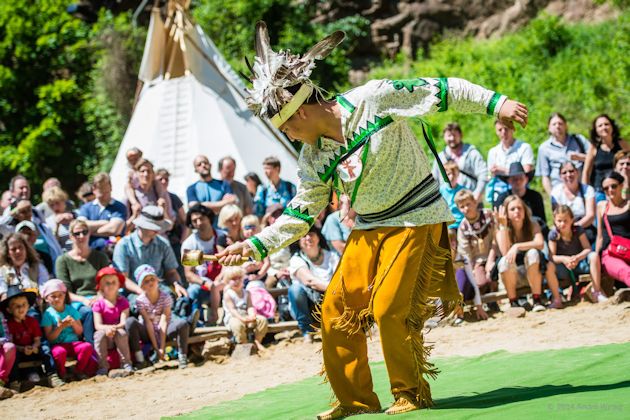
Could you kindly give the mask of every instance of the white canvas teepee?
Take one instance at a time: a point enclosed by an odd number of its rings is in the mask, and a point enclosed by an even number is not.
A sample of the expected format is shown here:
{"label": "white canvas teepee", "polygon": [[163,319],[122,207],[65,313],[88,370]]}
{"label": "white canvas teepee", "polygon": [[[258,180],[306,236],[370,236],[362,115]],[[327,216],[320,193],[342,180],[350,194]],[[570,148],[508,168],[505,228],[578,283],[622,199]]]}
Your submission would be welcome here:
{"label": "white canvas teepee", "polygon": [[159,9],[153,10],[138,79],[144,83],[128,127],[111,171],[114,198],[122,199],[129,170],[126,159],[126,151],[135,146],[158,168],[166,168],[171,174],[169,190],[177,194],[185,201],[186,187],[199,179],[192,165],[194,157],[200,154],[208,156],[213,166],[213,177],[218,178],[217,161],[224,156],[232,156],[236,162],[236,180],[243,182],[243,176],[250,171],[257,172],[262,179],[262,160],[268,156],[277,156],[282,163],[282,178],[296,182],[297,154],[285,137],[269,124],[256,117],[248,110],[243,97],[245,87],[213,43],[187,14],[189,0],[169,1],[167,20],[162,20]]}

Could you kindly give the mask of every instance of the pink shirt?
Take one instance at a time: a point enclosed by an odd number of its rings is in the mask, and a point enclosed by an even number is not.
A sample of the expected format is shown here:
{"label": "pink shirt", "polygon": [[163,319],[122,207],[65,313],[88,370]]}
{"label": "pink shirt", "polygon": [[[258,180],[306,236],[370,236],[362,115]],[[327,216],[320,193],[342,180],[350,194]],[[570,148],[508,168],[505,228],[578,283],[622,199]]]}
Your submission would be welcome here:
{"label": "pink shirt", "polygon": [[129,304],[126,298],[119,296],[118,297],[115,305],[113,305],[103,297],[99,297],[92,307],[92,311],[96,312],[101,314],[103,324],[108,325],[115,325],[120,323],[121,315],[124,310],[129,309]]}

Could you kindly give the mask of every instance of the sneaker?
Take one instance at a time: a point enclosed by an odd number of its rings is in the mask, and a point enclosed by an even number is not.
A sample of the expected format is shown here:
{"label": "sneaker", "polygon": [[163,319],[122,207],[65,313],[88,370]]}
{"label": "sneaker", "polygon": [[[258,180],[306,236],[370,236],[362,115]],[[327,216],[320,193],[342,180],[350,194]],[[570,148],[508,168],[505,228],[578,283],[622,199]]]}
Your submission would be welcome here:
{"label": "sneaker", "polygon": [[391,415],[400,414],[412,411],[418,410],[422,407],[420,405],[414,397],[408,393],[404,392],[396,396],[396,400],[392,406],[385,411],[385,414]]}
{"label": "sneaker", "polygon": [[37,383],[41,381],[41,378],[38,373],[34,372],[28,373],[27,380],[32,383]]}
{"label": "sneaker", "polygon": [[544,307],[541,303],[537,302],[536,304],[535,302],[531,310],[533,312],[541,312],[546,310],[545,305]]}
{"label": "sneaker", "polygon": [[108,377],[111,378],[123,378],[128,376],[132,374],[134,372],[124,369],[113,369],[109,371]]}
{"label": "sneaker", "polygon": [[132,373],[134,372],[134,368],[132,364],[128,363],[123,365],[123,370],[128,371],[126,372]]}
{"label": "sneaker", "polygon": [[182,353],[181,352],[178,356],[178,368],[181,369],[186,369],[188,366],[188,360],[186,355]]}
{"label": "sneaker", "polygon": [[453,320],[452,324],[453,326],[457,326],[461,325],[464,321],[464,319],[459,317],[457,317]]}
{"label": "sneaker", "polygon": [[190,326],[189,332],[189,336],[193,336],[194,332],[198,325],[200,316],[200,311],[197,309],[195,309],[188,318],[188,322]]}
{"label": "sneaker", "polygon": [[526,298],[522,297],[517,300],[519,306],[523,308],[527,311],[532,311],[533,309],[532,305],[530,304]]}
{"label": "sneaker", "polygon": [[60,377],[55,373],[54,373],[49,376],[48,377],[48,381],[51,387],[54,388],[60,387],[66,385],[66,382]]}
{"label": "sneaker", "polygon": [[316,420],[332,420],[339,419],[350,416],[355,415],[366,413],[376,413],[380,412],[380,409],[376,410],[363,409],[355,407],[343,407],[337,404],[332,408],[328,410],[317,415]]}
{"label": "sneaker", "polygon": [[561,300],[555,300],[547,307],[550,309],[563,309],[563,304]]}
{"label": "sneaker", "polygon": [[107,376],[108,374],[108,369],[104,368],[99,368],[96,372],[96,376]]}
{"label": "sneaker", "polygon": [[136,370],[141,370],[146,368],[150,366],[150,364],[147,360],[143,360],[140,362],[136,362],[132,365],[135,369]]}
{"label": "sneaker", "polygon": [[592,294],[593,297],[595,301],[594,303],[603,303],[608,301],[609,300],[607,296],[604,293],[600,292],[595,292],[595,290]]}

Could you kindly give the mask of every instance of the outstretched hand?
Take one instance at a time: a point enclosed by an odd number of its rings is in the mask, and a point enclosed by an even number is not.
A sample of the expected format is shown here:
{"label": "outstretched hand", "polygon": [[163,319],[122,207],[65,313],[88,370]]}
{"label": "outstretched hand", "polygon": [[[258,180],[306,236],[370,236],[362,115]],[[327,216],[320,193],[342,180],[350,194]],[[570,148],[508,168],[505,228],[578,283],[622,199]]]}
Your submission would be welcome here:
{"label": "outstretched hand", "polygon": [[525,105],[510,99],[507,99],[500,108],[498,118],[507,126],[514,130],[514,126],[513,122],[517,122],[524,128],[526,127],[528,120],[528,110]]}
{"label": "outstretched hand", "polygon": [[218,259],[218,261],[221,265],[225,266],[242,265],[243,263],[242,257],[249,257],[253,256],[253,252],[247,242],[237,242],[229,246],[219,253],[215,254]]}

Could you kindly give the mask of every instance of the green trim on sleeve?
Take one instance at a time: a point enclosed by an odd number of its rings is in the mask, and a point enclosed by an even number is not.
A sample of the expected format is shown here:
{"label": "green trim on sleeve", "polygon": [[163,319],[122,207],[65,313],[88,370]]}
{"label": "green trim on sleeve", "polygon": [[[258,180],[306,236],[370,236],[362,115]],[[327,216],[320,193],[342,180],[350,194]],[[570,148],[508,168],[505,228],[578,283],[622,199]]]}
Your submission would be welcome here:
{"label": "green trim on sleeve", "polygon": [[252,236],[250,239],[251,243],[254,245],[261,256],[261,259],[264,259],[268,254],[268,250],[260,240],[256,236]]}
{"label": "green trim on sleeve", "polygon": [[307,210],[302,211],[301,209],[286,207],[282,214],[299,219],[309,224],[309,226],[312,226],[314,222],[314,218],[309,215]]}
{"label": "green trim on sleeve", "polygon": [[448,110],[448,79],[443,77],[437,79],[438,81],[436,86],[437,86],[439,90],[435,96],[441,101],[437,103],[438,112],[444,112]]}
{"label": "green trim on sleeve", "polygon": [[355,109],[355,106],[349,102],[346,98],[339,94],[336,98],[337,102],[343,107],[350,113],[353,113]]}
{"label": "green trim on sleeve", "polygon": [[495,108],[502,96],[501,94],[495,92],[491,98],[488,104],[487,109],[487,114],[493,116],[495,113]]}

